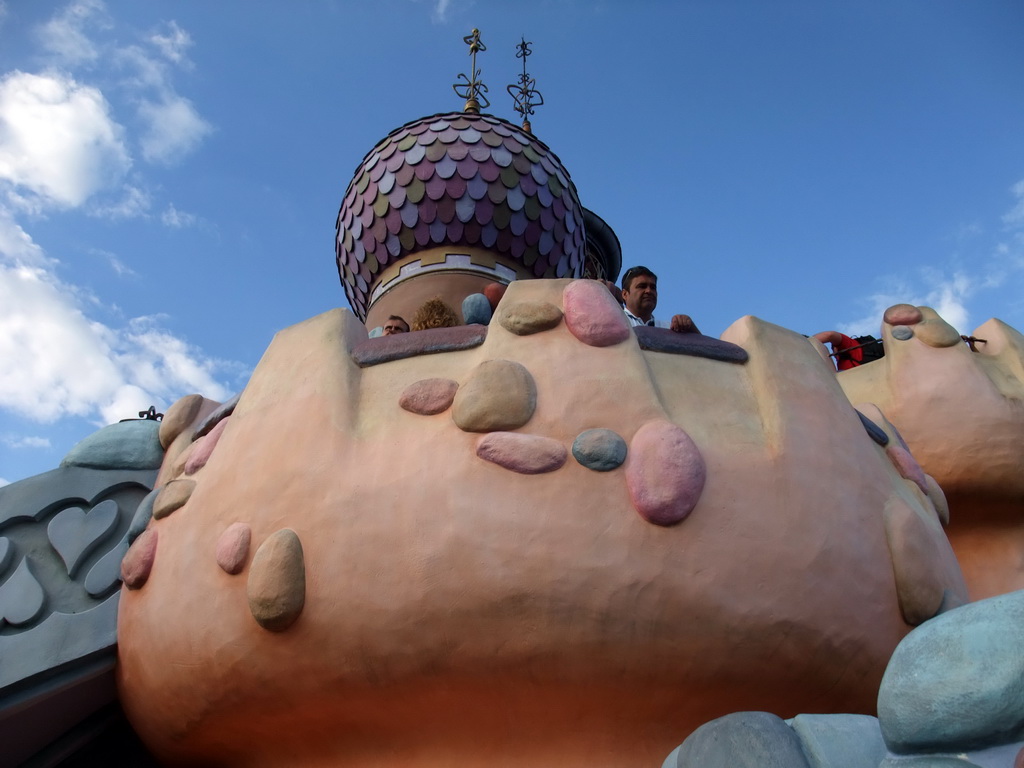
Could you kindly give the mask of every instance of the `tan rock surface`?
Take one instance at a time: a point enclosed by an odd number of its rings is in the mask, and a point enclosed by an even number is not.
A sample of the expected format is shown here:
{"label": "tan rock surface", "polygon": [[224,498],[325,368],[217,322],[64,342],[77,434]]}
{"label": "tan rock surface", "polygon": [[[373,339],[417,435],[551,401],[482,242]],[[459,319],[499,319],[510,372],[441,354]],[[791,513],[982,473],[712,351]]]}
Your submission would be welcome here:
{"label": "tan rock surface", "polygon": [[[885,521],[886,505],[895,499],[925,520],[937,517],[924,493],[903,478],[865,429],[826,365],[801,335],[746,317],[724,335],[750,352],[747,365],[641,350],[634,340],[603,348],[580,343],[564,325],[523,338],[492,322],[485,344],[474,349],[415,357],[359,369],[347,354],[367,333],[347,312],[333,311],[280,332],[260,362],[183,514],[156,521],[161,559],[144,588],[121,593],[119,686],[127,714],[148,745],[163,760],[228,765],[467,766],[654,766],[698,724],[735,710],[872,712],[880,676],[894,646],[910,628],[901,614]],[[629,442],[644,423],[662,419],[686,429],[707,465],[706,484],[690,516],[671,528],[649,524],[633,508],[625,478],[632,456],[611,472],[593,472],[573,460],[546,474],[520,475],[476,456],[477,434],[461,431],[450,418],[412,414],[399,407],[400,394],[413,382],[439,377],[465,384],[486,360],[511,360],[528,370],[537,388],[536,411],[518,431],[570,445],[585,430],[606,427]],[[266,632],[249,614],[245,579],[229,576],[210,557],[224,528],[239,520],[251,526],[254,549],[285,527],[302,541],[306,578],[301,619],[284,632]],[[559,305],[567,281],[529,281],[510,285],[501,308],[524,299]],[[904,569],[906,579],[945,580],[907,586],[928,597],[938,588],[963,592],[957,573],[920,567]]]}
{"label": "tan rock surface", "polygon": [[[953,332],[931,308],[921,307],[921,323],[901,326],[883,322],[882,333],[887,355],[880,360],[838,374],[838,381],[853,403],[873,402],[901,432],[918,464],[939,484],[946,497],[949,523],[947,533],[960,562],[973,600],[1024,588],[1024,336],[995,318],[975,330],[972,335],[986,341],[977,343],[975,352],[965,343],[948,344]],[[903,322],[914,317],[902,304],[899,312],[887,312],[886,316]],[[913,337],[903,340],[893,337],[893,328],[911,328]]]}

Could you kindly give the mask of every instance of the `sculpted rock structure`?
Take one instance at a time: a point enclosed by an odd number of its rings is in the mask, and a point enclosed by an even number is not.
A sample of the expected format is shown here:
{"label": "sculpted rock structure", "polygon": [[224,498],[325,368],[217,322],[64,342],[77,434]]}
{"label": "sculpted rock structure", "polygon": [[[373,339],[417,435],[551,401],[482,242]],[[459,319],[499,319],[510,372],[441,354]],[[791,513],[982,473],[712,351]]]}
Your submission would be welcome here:
{"label": "sculpted rock structure", "polygon": [[878,718],[860,715],[800,715],[787,721],[767,712],[737,712],[702,725],[664,761],[663,768],[734,768],[738,766],[785,766],[789,768],[899,768],[905,766],[964,768],[1018,768],[1024,761],[1024,704],[1018,692],[1024,676],[1024,645],[1019,628],[1024,617],[1024,590],[973,603],[944,614],[914,630],[897,646],[879,689]]}
{"label": "sculpted rock structure", "polygon": [[[620,312],[610,297],[582,332],[565,322],[523,337],[496,322],[460,344],[434,344],[442,329],[367,340],[362,324],[338,310],[279,333],[234,408],[208,432],[221,435],[205,464],[186,477],[188,462],[169,454],[160,478],[177,506],[183,480],[195,484],[186,501],[149,527],[159,539],[147,581],[121,595],[120,694],[130,719],[157,757],[174,762],[333,765],[656,765],[688,733],[711,716],[740,708],[782,712],[845,710],[871,711],[889,653],[912,625],[966,599],[956,562],[942,533],[932,489],[905,477],[803,337],[749,317],[737,322],[720,342],[709,338],[678,351],[648,351],[634,333],[615,341]],[[513,282],[499,305],[499,314],[548,304],[569,316],[578,281]],[[242,524],[251,532],[248,558],[235,575],[221,562]],[[456,384],[452,406],[409,410],[409,390],[448,391]],[[602,462],[625,444],[625,460],[594,466],[574,444],[592,445],[594,430],[603,430]],[[873,428],[894,442],[892,428],[881,422]]]}
{"label": "sculpted rock structure", "polygon": [[[42,586],[84,579],[90,640],[37,652],[0,687],[0,726],[15,734],[26,681],[38,681],[37,705],[56,666],[75,667],[74,695],[82,699],[90,659],[119,647],[118,687],[124,711],[156,760],[169,764],[241,766],[629,766],[742,764],[720,744],[742,733],[740,754],[830,766],[840,744],[856,744],[857,765],[884,765],[885,739],[910,751],[940,743],[897,707],[880,726],[871,716],[890,655],[911,629],[966,603],[969,593],[942,526],[949,522],[975,591],[1001,590],[1016,578],[1012,557],[1024,544],[1011,518],[1021,497],[1021,336],[994,320],[982,327],[986,348],[973,354],[932,310],[899,305],[885,314],[886,359],[837,376],[802,336],[747,316],[718,339],[630,325],[601,279],[617,277],[622,255],[612,228],[582,205],[566,168],[533,133],[486,114],[448,113],[415,120],[390,133],[362,159],[344,196],[337,223],[336,264],[353,312],[335,310],[279,332],[242,393],[224,404],[191,394],[171,406],[160,425],[110,446],[105,438],[73,450],[61,484],[116,467],[115,486],[49,505],[34,498],[44,483],[0,489],[0,660],[23,648],[55,602]],[[370,338],[390,312],[406,316],[437,295],[473,324]],[[0,756],[31,757],[52,733]],[[947,640],[985,633],[952,621]],[[968,733],[972,745],[996,743],[981,725]],[[864,713],[830,721],[800,712]],[[1014,714],[992,725],[1021,735]],[[982,698],[994,710],[1010,685]]]}
{"label": "sculpted rock structure", "polygon": [[896,425],[920,465],[941,485],[951,507],[948,533],[969,585],[972,598],[978,599],[1024,588],[1024,335],[996,319],[990,320],[974,331],[971,347],[961,341],[959,334],[930,308],[898,304],[886,311],[881,329],[887,355],[880,360],[840,373],[837,378],[852,403],[873,403]]}
{"label": "sculpted rock structure", "polygon": [[0,487],[0,765],[21,765],[41,753],[66,753],[67,747],[50,749],[69,730],[83,731],[80,723],[104,708],[110,710],[115,699],[113,675],[116,645],[116,617],[124,554],[148,524],[150,495],[163,454],[157,435],[160,425],[154,420],[134,420],[108,426],[73,447],[56,470]]}

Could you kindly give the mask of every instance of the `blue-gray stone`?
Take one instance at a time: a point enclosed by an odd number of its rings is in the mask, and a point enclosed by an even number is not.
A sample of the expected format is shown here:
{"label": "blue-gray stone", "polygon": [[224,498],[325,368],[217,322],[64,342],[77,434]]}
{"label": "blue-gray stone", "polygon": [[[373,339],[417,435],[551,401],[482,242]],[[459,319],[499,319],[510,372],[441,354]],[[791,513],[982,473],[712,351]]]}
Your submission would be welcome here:
{"label": "blue-gray stone", "polygon": [[54,516],[48,525],[47,532],[50,543],[64,561],[69,575],[74,577],[81,561],[96,548],[118,523],[118,506],[114,500],[108,499],[99,503],[87,512],[80,507],[71,507],[63,510]]}
{"label": "blue-gray stone", "polygon": [[108,552],[89,570],[84,581],[84,585],[88,594],[95,598],[101,598],[121,581],[120,573],[122,561],[127,553],[129,546],[126,536],[112,549]]}
{"label": "blue-gray stone", "polygon": [[573,444],[572,451],[573,455],[580,464],[590,469],[598,471],[609,471],[621,466],[625,460],[627,452],[627,445],[624,439],[613,431],[608,429],[599,428],[584,431],[578,435]]}
{"label": "blue-gray stone", "polygon": [[163,461],[164,453],[158,438],[160,422],[146,419],[127,421],[110,425],[87,437],[74,446],[62,460],[60,467],[77,466],[98,469],[118,469],[137,470],[158,469]]}
{"label": "blue-gray stone", "polygon": [[161,488],[156,488],[149,492],[142,500],[139,504],[131,521],[127,535],[128,545],[132,544],[135,540],[147,527],[152,517],[153,508],[155,500],[160,492]]}
{"label": "blue-gray stone", "polygon": [[232,414],[240,399],[242,393],[240,391],[216,408],[204,419],[194,431],[192,439],[194,441],[207,434],[222,420],[226,418]]}
{"label": "blue-gray stone", "polygon": [[492,314],[492,309],[490,303],[485,295],[481,293],[469,294],[463,301],[462,306],[462,311],[463,319],[465,324],[476,324],[487,325],[490,321]]}
{"label": "blue-gray stone", "polygon": [[636,326],[633,330],[641,349],[650,351],[700,357],[726,362],[745,364],[749,357],[745,349],[735,344],[696,333],[678,333],[669,329],[646,326]]}
{"label": "blue-gray stone", "polygon": [[892,336],[898,340],[908,340],[914,337],[914,332],[911,327],[904,325],[897,325],[892,328]]}
{"label": "blue-gray stone", "polygon": [[[976,764],[966,759],[953,755],[915,755],[911,756],[890,756],[881,761],[877,768],[982,768]],[[1011,768],[1012,764],[1008,764],[1005,768]]]}
{"label": "blue-gray stone", "polygon": [[791,726],[800,740],[804,753],[811,768],[877,768],[880,762],[886,755],[886,749],[877,719],[866,715],[842,714],[828,715],[800,714],[791,721]]}
{"label": "blue-gray stone", "polygon": [[970,750],[965,753],[964,757],[981,768],[1008,768],[1019,765],[1015,760],[1018,754],[1024,752],[1024,741],[1018,741],[1012,743],[979,750]]}
{"label": "blue-gray stone", "polygon": [[469,349],[482,345],[487,335],[487,326],[475,325],[465,325],[453,327],[436,328],[369,339],[358,344],[351,350],[351,356],[359,367],[367,367],[425,354],[435,354]]}
{"label": "blue-gray stone", "polygon": [[13,574],[0,588],[0,629],[7,624],[15,626],[28,624],[38,617],[42,611],[45,603],[45,594],[41,586],[30,571],[27,558],[23,558]]}
{"label": "blue-gray stone", "polygon": [[889,444],[889,437],[882,429],[869,418],[856,410],[861,422],[868,434],[875,442],[884,447]]}
{"label": "blue-gray stone", "polygon": [[1024,740],[1024,615],[1024,591],[1018,591],[962,606],[940,615],[915,629],[897,646],[883,677],[878,696],[878,714],[884,740],[893,753],[961,752]]}
{"label": "blue-gray stone", "polygon": [[793,730],[779,717],[765,712],[738,712],[706,723],[691,734],[677,750],[674,766],[666,760],[665,768],[809,768],[798,738]]}

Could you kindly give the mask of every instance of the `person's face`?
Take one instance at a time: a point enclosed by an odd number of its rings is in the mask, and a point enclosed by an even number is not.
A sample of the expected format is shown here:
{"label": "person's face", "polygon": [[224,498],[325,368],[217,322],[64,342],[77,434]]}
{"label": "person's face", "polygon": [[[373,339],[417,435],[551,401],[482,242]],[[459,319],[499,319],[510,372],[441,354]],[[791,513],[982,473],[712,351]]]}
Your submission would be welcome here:
{"label": "person's face", "polygon": [[635,315],[643,319],[647,319],[652,315],[657,303],[657,283],[656,278],[644,275],[632,279],[628,289],[622,290],[622,296],[627,308]]}
{"label": "person's face", "polygon": [[408,328],[402,321],[389,319],[384,325],[382,335],[391,335],[408,332]]}

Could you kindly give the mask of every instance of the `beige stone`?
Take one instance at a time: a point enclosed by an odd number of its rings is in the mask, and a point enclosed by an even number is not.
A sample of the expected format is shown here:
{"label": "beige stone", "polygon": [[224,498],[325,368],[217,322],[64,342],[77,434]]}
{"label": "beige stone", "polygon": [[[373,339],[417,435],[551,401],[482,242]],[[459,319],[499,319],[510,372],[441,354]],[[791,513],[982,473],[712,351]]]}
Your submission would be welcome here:
{"label": "beige stone", "polygon": [[259,625],[271,631],[280,632],[292,626],[302,612],[305,601],[305,566],[301,542],[293,530],[283,529],[269,536],[257,550],[250,568],[247,589],[248,605],[253,616]]}
{"label": "beige stone", "polygon": [[933,518],[930,525],[925,512],[903,498],[893,497],[886,506],[885,516],[887,537],[890,545],[894,573],[901,611],[908,624],[917,625],[935,616],[943,605],[944,598],[950,601],[946,608],[955,607],[967,602],[967,592],[960,578],[959,567],[947,540]]}
{"label": "beige stone", "polygon": [[179,399],[165,413],[160,425],[159,436],[161,446],[166,450],[178,435],[190,428],[196,419],[202,406],[204,398],[198,394],[190,394]]}
{"label": "beige stone", "polygon": [[173,480],[163,487],[153,503],[153,519],[158,520],[166,517],[186,504],[189,500],[196,486],[195,481],[186,479]]}
{"label": "beige stone", "polygon": [[528,335],[548,330],[558,325],[562,319],[562,312],[560,308],[549,302],[541,302],[523,301],[512,305],[503,303],[498,314],[497,320],[506,330],[517,335]]}
{"label": "beige stone", "polygon": [[474,369],[455,395],[452,413],[453,419],[460,429],[470,432],[483,432],[509,430],[523,426],[530,420],[536,407],[537,395],[536,385],[530,373],[522,364],[507,360],[496,359],[482,362]]}

